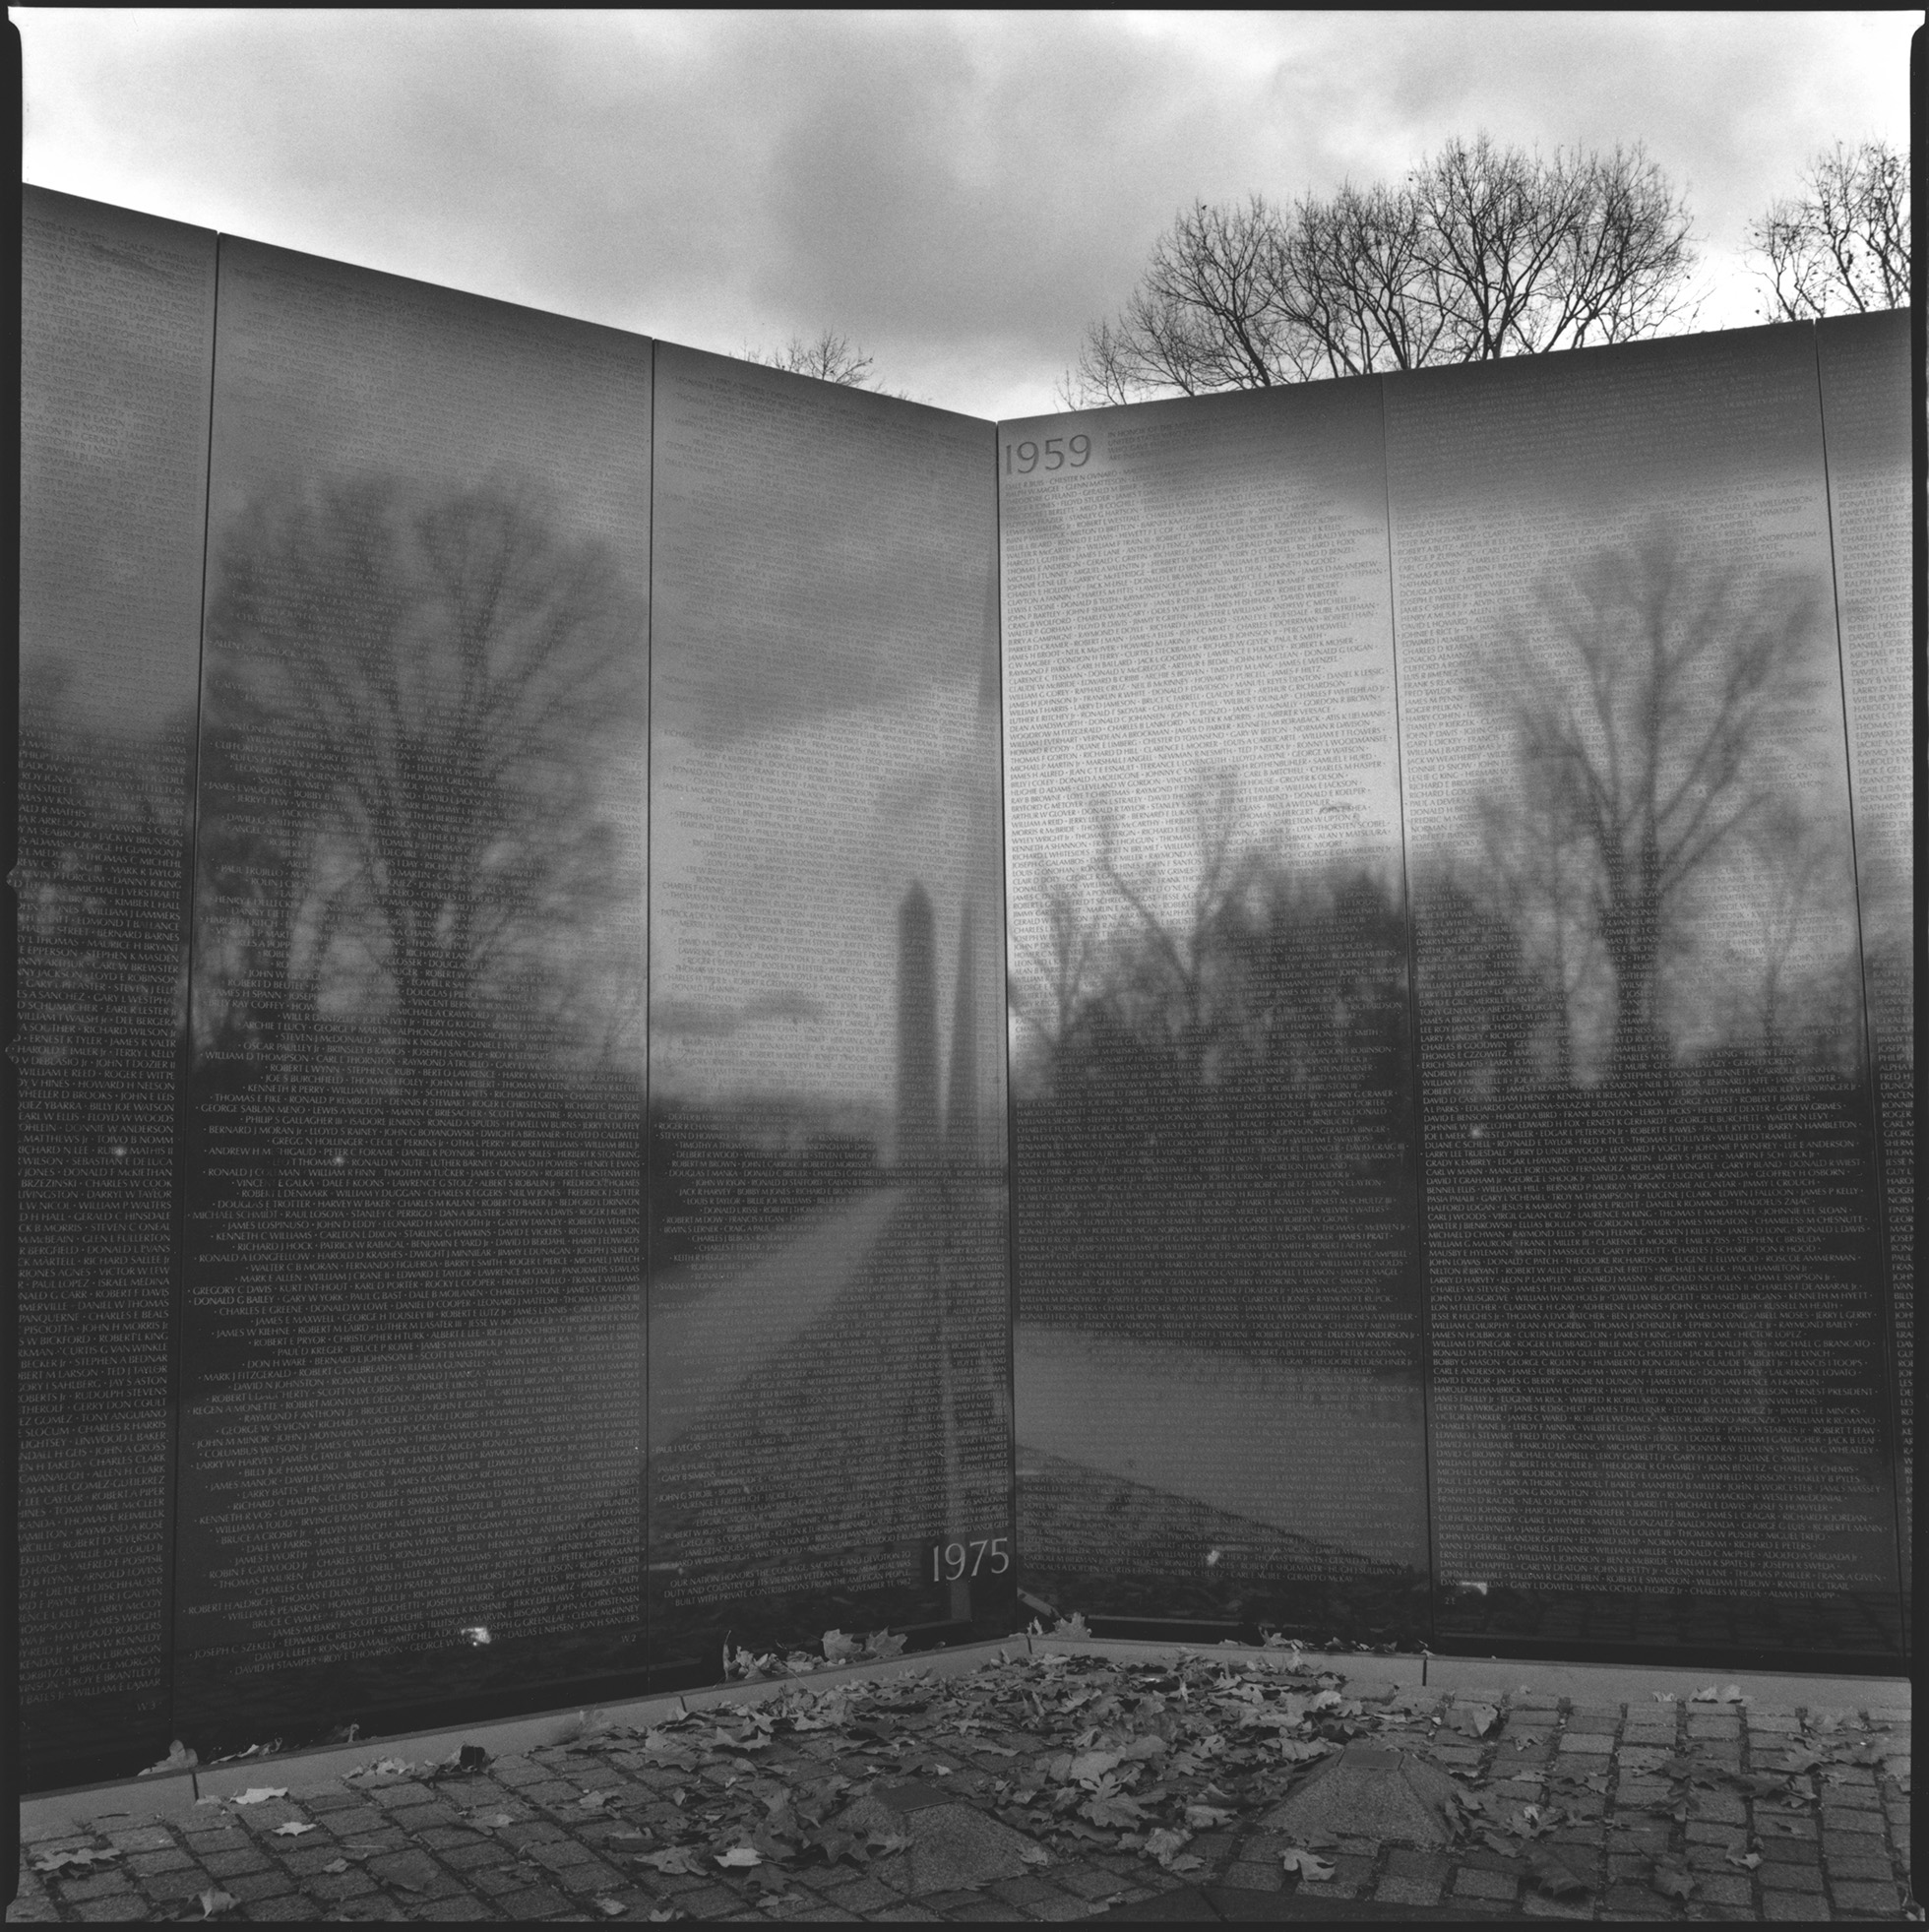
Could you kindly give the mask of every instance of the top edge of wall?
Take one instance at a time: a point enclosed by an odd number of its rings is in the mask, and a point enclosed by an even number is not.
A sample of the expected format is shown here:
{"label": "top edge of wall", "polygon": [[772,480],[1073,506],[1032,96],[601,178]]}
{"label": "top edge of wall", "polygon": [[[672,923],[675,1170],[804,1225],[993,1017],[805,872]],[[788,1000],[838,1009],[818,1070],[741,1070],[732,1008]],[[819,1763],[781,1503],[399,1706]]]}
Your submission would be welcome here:
{"label": "top edge of wall", "polygon": [[[1517,365],[1540,365],[1553,358],[1664,353],[1685,343],[1705,343],[1821,328],[1834,333],[1909,326],[1906,308],[1806,321],[1762,323],[1740,328],[1690,332],[1629,343],[1592,344],[1497,359],[1283,384],[1267,389],[1235,389],[995,419],[850,385],[827,385],[869,400],[868,406],[908,408],[1005,430],[1037,423],[1137,411],[1223,410],[1245,406],[1290,406],[1281,400],[1312,391],[1328,391],[1393,380],[1417,382],[1506,380]],[[31,183],[22,183],[24,212],[40,200],[52,214],[62,205],[96,218],[139,219],[184,234],[200,234],[250,249],[325,264],[335,268],[603,331],[740,369],[759,369],[776,387],[821,380],[752,360],[531,305],[195,224]]]}

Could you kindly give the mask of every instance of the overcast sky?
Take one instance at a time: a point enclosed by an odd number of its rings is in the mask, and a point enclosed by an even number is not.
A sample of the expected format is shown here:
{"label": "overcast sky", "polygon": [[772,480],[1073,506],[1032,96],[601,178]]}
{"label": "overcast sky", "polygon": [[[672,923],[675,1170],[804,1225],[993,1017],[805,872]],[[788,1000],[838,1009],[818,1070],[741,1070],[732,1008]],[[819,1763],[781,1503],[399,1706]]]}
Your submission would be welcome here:
{"label": "overcast sky", "polygon": [[53,188],[730,353],[834,327],[875,354],[877,376],[925,400],[990,417],[1045,410],[1089,320],[1118,306],[1179,205],[1260,191],[1280,198],[1397,175],[1451,135],[1487,131],[1503,143],[1600,146],[1640,140],[1687,193],[1704,250],[1705,328],[1753,322],[1758,298],[1742,254],[1747,223],[1819,147],[1872,135],[1906,144],[1908,39],[1921,14],[1042,14],[497,13],[15,9],[25,44],[26,178]]}

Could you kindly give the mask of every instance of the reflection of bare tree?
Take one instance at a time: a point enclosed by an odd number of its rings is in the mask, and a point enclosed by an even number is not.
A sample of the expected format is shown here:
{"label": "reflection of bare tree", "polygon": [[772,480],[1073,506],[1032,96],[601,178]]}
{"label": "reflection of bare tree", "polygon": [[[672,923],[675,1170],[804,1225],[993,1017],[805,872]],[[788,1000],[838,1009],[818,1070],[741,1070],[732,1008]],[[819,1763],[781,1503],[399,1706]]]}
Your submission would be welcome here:
{"label": "reflection of bare tree", "polygon": [[1111,998],[1128,1028],[1170,1038],[1189,1071],[1207,1073],[1214,1034],[1222,1018],[1217,971],[1227,918],[1253,881],[1260,858],[1256,851],[1242,848],[1244,814],[1236,773],[1218,771],[1201,774],[1187,802],[1195,848],[1193,881],[1183,923],[1160,917],[1153,905],[1153,886],[1127,873],[1118,860],[1110,816],[1099,813],[1097,874],[1128,914],[1126,927],[1113,949]]}
{"label": "reflection of bare tree", "polygon": [[270,491],[248,506],[223,542],[210,616],[211,664],[202,784],[219,803],[204,820],[201,896],[204,919],[222,935],[196,991],[202,1030],[260,1038],[320,1008],[392,1027],[404,1065],[416,1072],[468,1059],[490,1031],[510,1028],[601,1048],[634,1001],[597,930],[618,901],[623,859],[605,792],[613,731],[636,713],[641,677],[622,675],[641,628],[608,553],[562,536],[529,496],[491,484],[428,499],[385,478],[360,476],[311,492]]}
{"label": "reflection of bare tree", "polygon": [[[1853,1040],[1857,1029],[1853,976],[1858,962],[1852,909],[1845,902],[1846,859],[1831,830],[1794,801],[1779,798],[1766,809],[1744,837],[1730,862],[1739,915],[1725,973],[1734,1010],[1731,1030],[1739,1037],[1752,1036],[1771,1062],[1780,1061],[1806,1020],[1808,1030]],[[1823,923],[1836,943],[1830,972],[1804,974],[1804,947]]]}
{"label": "reflection of bare tree", "polygon": [[1101,810],[1092,871],[1099,898],[1090,912],[1062,881],[1044,874],[1047,942],[1029,955],[1035,977],[1019,1004],[1043,1059],[1021,1080],[1013,1178],[1021,1292],[1027,1319],[1111,1328],[1146,1339],[1252,1348],[1307,1361],[1380,1349],[1405,1278],[1406,947],[1400,895],[1380,864],[1354,859],[1301,863],[1250,833],[1234,776],[1203,773],[1189,800],[1191,845],[1182,882],[1126,861]]}
{"label": "reflection of bare tree", "polygon": [[1737,567],[1693,556],[1657,522],[1627,544],[1600,548],[1565,579],[1542,584],[1533,635],[1517,629],[1496,665],[1513,753],[1510,788],[1485,800],[1488,862],[1528,941],[1557,975],[1564,1004],[1580,995],[1591,971],[1603,968],[1612,988],[1610,1069],[1629,1074],[1660,1055],[1659,987],[1690,942],[1689,911],[1710,873],[1771,810],[1797,810],[1787,772],[1811,689],[1804,662],[1820,611],[1812,589],[1784,578],[1746,579]]}
{"label": "reflection of bare tree", "polygon": [[1036,885],[1046,926],[1042,947],[1021,942],[1019,952],[1031,970],[1030,979],[1014,977],[1011,990],[1014,1008],[1022,1021],[1031,1028],[1049,1063],[1054,1062],[1071,1040],[1073,1028],[1089,991],[1096,966],[1097,933],[1074,887],[1050,867],[1040,863]]}

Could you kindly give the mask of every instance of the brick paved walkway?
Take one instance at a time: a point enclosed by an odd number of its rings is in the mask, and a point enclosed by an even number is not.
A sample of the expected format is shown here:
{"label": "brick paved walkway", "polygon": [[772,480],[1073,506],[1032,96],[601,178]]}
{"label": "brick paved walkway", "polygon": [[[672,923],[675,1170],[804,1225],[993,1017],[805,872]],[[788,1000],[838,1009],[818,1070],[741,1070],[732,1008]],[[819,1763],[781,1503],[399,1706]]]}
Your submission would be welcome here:
{"label": "brick paved walkway", "polygon": [[[20,1892],[9,1920],[78,1920],[228,1919],[1055,1920],[1098,1915],[1201,1919],[1351,1916],[1798,1919],[1909,1916],[1907,1709],[1822,1712],[1655,1703],[1591,1707],[1513,1695],[1491,1712],[1432,1691],[1357,1701],[1314,1688],[1321,1657],[1281,1680],[1278,1660],[1205,1652],[1168,1666],[1083,1656],[1018,1659],[940,1681],[919,1675],[761,1704],[722,1704],[651,1731],[592,1725],[580,1739],[466,1767],[371,1759],[359,1774],[303,1780],[299,1760],[261,1760],[258,1784],[284,1797],[209,1797],[158,1816],[136,1785],[105,1797],[91,1830],[24,1818]],[[1321,1761],[1295,1761],[1283,1714],[1294,1696],[1328,1705],[1297,1729],[1334,1747],[1350,1737],[1405,1751],[1452,1774],[1467,1802],[1451,1846],[1437,1851],[1341,1836],[1302,1847],[1260,1823]],[[1305,1850],[1312,1872],[1288,1871],[1286,1854]]]}

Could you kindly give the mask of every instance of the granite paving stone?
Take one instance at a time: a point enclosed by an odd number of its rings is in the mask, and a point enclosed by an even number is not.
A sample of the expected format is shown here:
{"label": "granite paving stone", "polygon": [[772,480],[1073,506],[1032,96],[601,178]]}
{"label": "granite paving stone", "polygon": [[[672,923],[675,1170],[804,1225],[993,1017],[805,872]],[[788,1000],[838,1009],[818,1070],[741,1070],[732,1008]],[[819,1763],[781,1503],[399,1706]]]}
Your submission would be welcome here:
{"label": "granite paving stone", "polygon": [[[1773,1774],[1802,1733],[1797,1714],[1589,1702],[1567,1706],[1489,1693],[1502,1717],[1481,1739],[1425,1721],[1451,1702],[1428,1694],[1351,1716],[1325,1759],[1283,1765],[1220,1716],[1210,1762],[1162,1751],[1125,1783],[1145,1817],[1125,1838],[1079,1815],[1092,1791],[1052,1767],[1082,1750],[1115,1748],[1128,1721],[1099,1708],[1060,1719],[1053,1700],[1124,1665],[1023,1661],[1031,1733],[1011,1726],[1018,1698],[976,1706],[978,1731],[941,1710],[951,1691],[876,1692],[874,1723],[903,1736],[907,1749],[861,1748],[837,1732],[767,1732],[753,1759],[741,1716],[693,1713],[659,1744],[618,1727],[490,1763],[486,1776],[364,1772],[246,1809],[213,1800],[185,1816],[152,1815],[133,1802],[95,1829],[27,1830],[16,1920],[190,1916],[210,1884],[236,1893],[233,1918],[587,1919],[663,1911],[711,1922],[1058,1921],[1101,1915],[1131,1901],[1256,1918],[1286,1904],[1295,1917],[1361,1900],[1445,1917],[1719,1919],[1902,1916],[1908,1800],[1877,1767],[1830,1763],[1749,1802],[1740,1783],[1676,1782],[1659,1768],[1677,1749]],[[859,1828],[849,1857],[827,1866],[817,1848],[767,1839],[759,1866],[716,1868],[715,1853],[794,1817],[781,1803],[834,1774],[845,1781],[818,1819]],[[1263,1702],[1286,1689],[1264,1666],[1193,1656],[1198,1705],[1171,1704],[1165,1723],[1218,1711],[1228,1685]],[[1588,1878],[1587,1897],[1553,1900],[1532,1885],[1521,1807],[1557,1806],[1557,1827],[1540,1840]],[[1234,1814],[1180,1842],[1196,1868],[1162,1871],[1143,1839],[1203,1800]],[[1342,1765],[1359,1792],[1392,1776],[1405,1794],[1397,1806],[1342,1804],[1322,1824],[1298,1800],[1334,1783]],[[1442,1792],[1486,1803],[1468,1832],[1415,1843],[1411,1828],[1445,1804]],[[118,1850],[118,1860],[45,1884],[26,1865],[48,1848]],[[1655,1861],[1684,1859],[1696,1885],[1686,1904],[1656,1892]],[[700,1874],[658,1873],[641,1855],[683,1844],[703,1863]],[[1308,1843],[1332,1870],[1324,1882],[1285,1872],[1280,1853]],[[1824,1755],[1870,1734],[1903,1751],[1899,1732],[1808,1731]],[[1344,1664],[1309,1659],[1300,1683]],[[284,1821],[314,1823],[313,1833],[277,1835]]]}
{"label": "granite paving stone", "polygon": [[1822,1808],[1822,1821],[1825,1830],[1856,1835],[1881,1836],[1884,1830],[1884,1818],[1880,1808],[1870,1809],[1845,1805],[1825,1799]]}
{"label": "granite paving stone", "polygon": [[1667,1901],[1642,1886],[1624,1883],[1610,1886],[1603,1901],[1607,1916],[1623,1919],[1671,1918],[1672,1912]]}
{"label": "granite paving stone", "polygon": [[[1431,1906],[1439,1902],[1443,1887],[1440,1881],[1389,1875],[1381,1878],[1372,1895],[1377,1902],[1411,1904]],[[1338,1896],[1352,1896],[1350,1892]],[[1302,1893],[1310,1890],[1302,1887]]]}
{"label": "granite paving stone", "polygon": [[142,1895],[156,1903],[163,1903],[195,1898],[215,1883],[208,1875],[194,1870],[176,1870],[160,1873],[140,1882]]}
{"label": "granite paving stone", "polygon": [[269,1861],[262,1852],[252,1847],[238,1849],[212,1851],[203,1854],[202,1861],[208,1871],[216,1877],[224,1881],[230,1877],[266,1869]]}
{"label": "granite paving stone", "polygon": [[[570,1900],[547,1886],[534,1885],[506,1894],[497,1899],[496,1905],[507,1916],[515,1918],[547,1918],[561,1915],[571,1909]],[[733,1894],[725,1894],[728,1903],[733,1908],[740,1902]],[[697,1909],[697,1916],[712,1916],[716,1914]]]}
{"label": "granite paving stone", "polygon": [[1832,1914],[1825,1900],[1807,1895],[1783,1892],[1764,1894],[1761,1901],[1761,1918],[1772,1921],[1811,1922],[1830,1919]]}
{"label": "granite paving stone", "polygon": [[1694,1899],[1700,1902],[1743,1906],[1750,1905],[1752,1895],[1749,1879],[1737,1873],[1704,1873],[1697,1876]]}
{"label": "granite paving stone", "polygon": [[107,1871],[85,1878],[63,1880],[60,1890],[60,1901],[64,1903],[132,1894],[135,1889],[131,1880],[121,1872]]}
{"label": "granite paving stone", "polygon": [[169,1841],[167,1848],[141,1852],[128,1857],[126,1868],[135,1875],[144,1877],[148,1875],[178,1871],[195,1867],[196,1861],[192,1855]]}
{"label": "granite paving stone", "polygon": [[1834,1902],[1843,1910],[1877,1913],[1881,1912],[1894,1913],[1899,1909],[1902,1898],[1901,1889],[1892,1881],[1874,1882],[1851,1880],[1836,1881],[1832,1877],[1830,1890]]}

